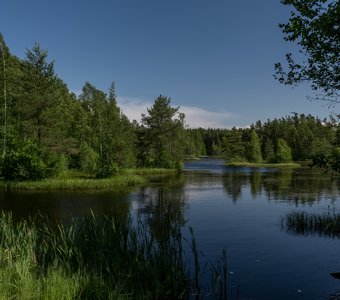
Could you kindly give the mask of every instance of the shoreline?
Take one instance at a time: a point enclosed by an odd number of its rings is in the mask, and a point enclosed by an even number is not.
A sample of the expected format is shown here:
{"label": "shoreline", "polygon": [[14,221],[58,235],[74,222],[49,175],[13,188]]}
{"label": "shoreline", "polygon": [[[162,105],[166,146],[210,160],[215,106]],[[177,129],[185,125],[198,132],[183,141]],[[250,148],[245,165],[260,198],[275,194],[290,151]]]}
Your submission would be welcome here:
{"label": "shoreline", "polygon": [[113,177],[100,179],[84,177],[85,176],[67,176],[59,178],[51,178],[35,181],[8,181],[0,180],[0,190],[17,191],[21,190],[24,191],[34,191],[79,190],[118,190],[132,187],[145,184],[149,181],[148,176],[174,174],[178,171],[174,169],[126,169],[120,174]]}
{"label": "shoreline", "polygon": [[231,163],[226,163],[226,166],[233,167],[242,167],[261,168],[278,168],[282,169],[287,168],[300,168],[301,166],[301,164],[292,162],[293,163],[259,163],[241,162],[235,162]]}

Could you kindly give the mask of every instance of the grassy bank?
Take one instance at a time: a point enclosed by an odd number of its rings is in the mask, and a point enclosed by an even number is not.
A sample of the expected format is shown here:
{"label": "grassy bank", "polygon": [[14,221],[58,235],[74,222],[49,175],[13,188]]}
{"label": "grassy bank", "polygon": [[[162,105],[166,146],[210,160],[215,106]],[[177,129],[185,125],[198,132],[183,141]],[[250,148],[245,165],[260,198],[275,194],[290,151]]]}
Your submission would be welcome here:
{"label": "grassy bank", "polygon": [[86,190],[109,189],[120,189],[146,183],[146,179],[138,175],[121,175],[115,177],[103,179],[72,178],[64,178],[46,179],[38,181],[24,181],[20,182],[14,181],[0,181],[0,189],[13,190],[28,190],[32,191],[43,190]]}
{"label": "grassy bank", "polygon": [[280,169],[289,168],[298,168],[302,166],[298,163],[259,163],[241,162],[230,162],[232,163],[227,163],[227,166],[238,167],[245,167],[264,168],[282,168]]}
{"label": "grassy bank", "polygon": [[178,170],[170,169],[128,169],[122,170],[121,174],[110,178],[100,179],[91,178],[85,174],[71,171],[63,174],[57,178],[51,178],[38,181],[0,181],[0,189],[11,190],[25,190],[29,191],[46,190],[105,190],[117,190],[147,183],[147,177],[152,175],[171,174],[175,174]]}
{"label": "grassy bank", "polygon": [[175,174],[179,171],[175,169],[153,168],[136,168],[134,169],[124,169],[122,172],[123,175],[147,175],[145,176],[152,175],[171,174]]}
{"label": "grassy bank", "polygon": [[209,293],[215,298],[220,296],[226,300],[226,256],[224,251],[218,263],[211,267],[211,275],[213,279],[211,289],[203,291],[200,280],[201,272],[197,258],[199,254],[194,237],[189,243],[196,269],[190,271],[184,259],[183,241],[180,224],[175,221],[165,217],[159,229],[163,234],[154,238],[151,227],[140,221],[134,226],[129,219],[116,222],[114,216],[92,217],[74,220],[71,226],[67,227],[60,225],[57,229],[49,224],[47,220],[37,219],[14,224],[11,215],[3,213],[0,218],[0,299],[186,299],[191,298],[195,293],[199,297]]}

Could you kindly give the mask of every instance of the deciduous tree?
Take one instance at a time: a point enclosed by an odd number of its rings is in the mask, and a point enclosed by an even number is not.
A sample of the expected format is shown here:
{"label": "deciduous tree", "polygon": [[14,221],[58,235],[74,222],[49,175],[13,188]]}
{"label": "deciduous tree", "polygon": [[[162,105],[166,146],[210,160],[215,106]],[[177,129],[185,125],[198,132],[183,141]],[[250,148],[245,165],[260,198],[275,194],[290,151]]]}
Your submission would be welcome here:
{"label": "deciduous tree", "polygon": [[339,102],[340,78],[340,0],[283,0],[280,2],[292,8],[290,19],[286,24],[279,24],[283,32],[285,41],[297,43],[299,50],[299,54],[288,53],[286,56],[286,67],[279,63],[275,64],[276,73],[275,77],[282,83],[290,85],[297,85],[303,82],[309,82],[314,90],[321,92],[317,97],[328,101],[335,102]]}

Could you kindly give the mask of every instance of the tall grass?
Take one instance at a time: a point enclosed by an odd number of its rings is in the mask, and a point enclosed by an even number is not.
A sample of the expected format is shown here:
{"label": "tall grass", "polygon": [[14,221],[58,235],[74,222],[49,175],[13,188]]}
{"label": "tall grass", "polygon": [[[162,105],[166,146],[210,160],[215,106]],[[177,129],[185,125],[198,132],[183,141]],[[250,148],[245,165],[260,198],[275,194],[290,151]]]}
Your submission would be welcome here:
{"label": "tall grass", "polygon": [[332,213],[329,211],[328,213],[319,215],[320,214],[308,214],[304,212],[294,212],[287,215],[282,219],[282,226],[286,231],[291,232],[298,234],[309,235],[315,235],[336,237],[340,238],[340,214]]}
{"label": "tall grass", "polygon": [[[202,296],[200,289],[199,275],[200,269],[195,269],[195,277],[193,286],[189,270],[184,259],[183,240],[181,232],[181,225],[174,221],[165,224],[166,235],[155,238],[148,224],[139,220],[134,226],[130,218],[118,221],[111,215],[99,217],[93,216],[74,220],[70,226],[66,227],[62,225],[55,226],[42,217],[14,223],[10,214],[3,213],[0,217],[0,298],[5,299],[187,299],[194,296],[198,299]],[[226,299],[226,255],[224,251],[223,260],[211,270],[215,285],[211,290],[222,299]],[[191,244],[196,263],[198,252],[194,238]],[[220,278],[223,272],[225,279],[225,286]]]}
{"label": "tall grass", "polygon": [[145,184],[148,180],[138,175],[120,175],[111,178],[101,179],[77,178],[62,178],[46,179],[39,181],[12,181],[8,182],[4,181],[0,181],[0,189],[13,190],[29,190],[33,191],[42,190],[87,190],[110,189],[122,189],[133,186]]}

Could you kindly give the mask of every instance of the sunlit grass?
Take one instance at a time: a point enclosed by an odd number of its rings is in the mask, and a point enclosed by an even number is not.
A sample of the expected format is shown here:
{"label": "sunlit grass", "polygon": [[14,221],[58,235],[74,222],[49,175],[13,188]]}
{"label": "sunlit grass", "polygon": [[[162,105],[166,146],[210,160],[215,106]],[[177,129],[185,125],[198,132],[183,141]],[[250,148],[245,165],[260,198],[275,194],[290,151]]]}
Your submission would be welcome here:
{"label": "sunlit grass", "polygon": [[111,178],[99,179],[77,178],[60,178],[46,179],[38,181],[0,181],[0,189],[21,190],[87,190],[120,189],[137,185],[141,185],[146,183],[148,181],[146,179],[138,175],[120,175]]}
{"label": "sunlit grass", "polygon": [[[0,299],[190,299],[193,295],[202,296],[200,276],[201,271],[197,260],[199,252],[193,235],[191,243],[192,254],[195,260],[194,280],[192,279],[184,257],[182,230],[182,225],[172,218],[164,218],[165,223],[161,226],[164,230],[162,236],[155,237],[150,226],[140,220],[134,226],[129,217],[123,220],[116,221],[113,215],[99,217],[93,216],[74,220],[70,227],[52,225],[46,218],[38,217],[34,220],[14,222],[10,214],[3,213],[0,217]],[[211,276],[214,283],[209,291],[211,295],[226,295],[226,255],[223,251],[223,259],[211,268]]]}
{"label": "sunlit grass", "polygon": [[148,176],[157,175],[174,174],[178,172],[176,169],[146,168],[141,169],[123,169],[120,174],[109,178],[99,179],[93,178],[87,174],[74,170],[68,170],[54,178],[50,178],[37,181],[0,181],[0,189],[13,190],[28,190],[32,191],[43,190],[112,190],[118,190],[133,186],[146,184],[148,180]]}

